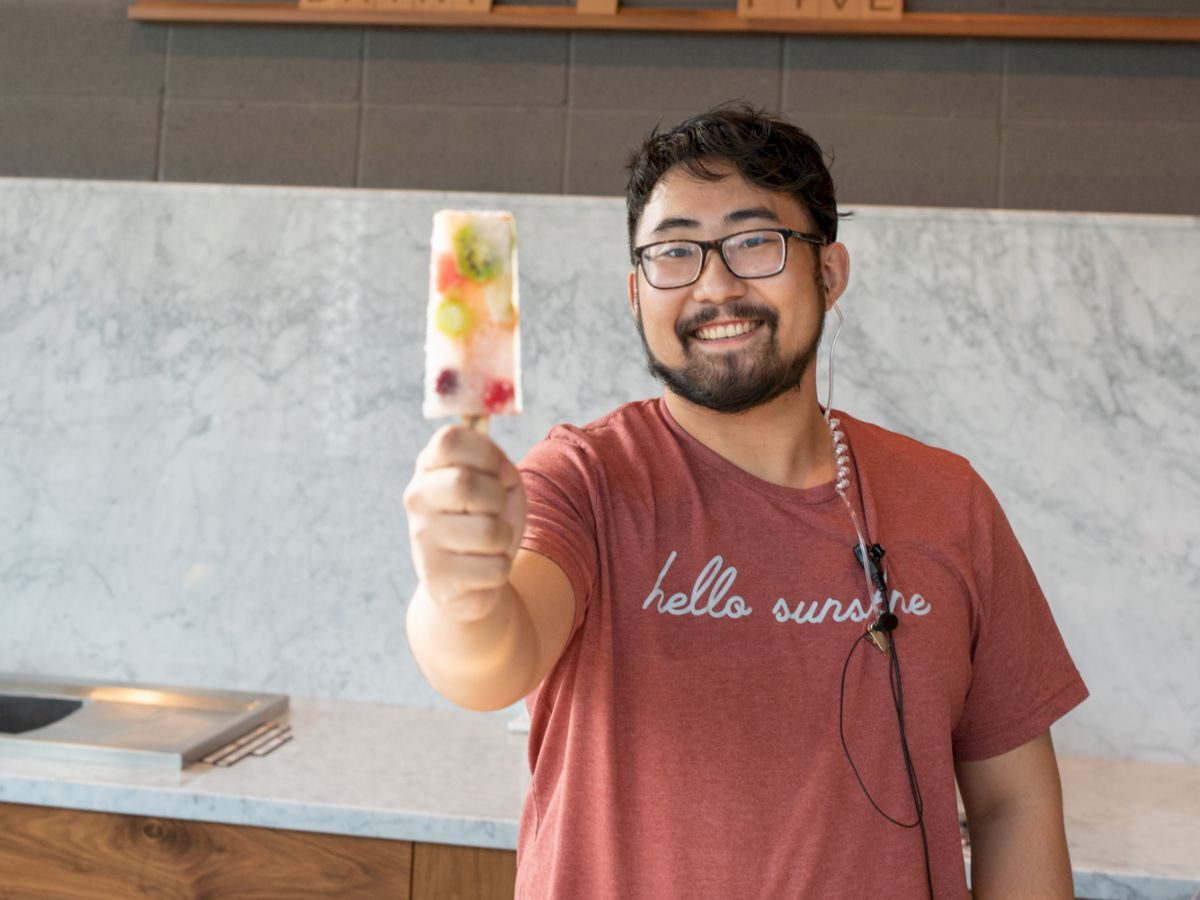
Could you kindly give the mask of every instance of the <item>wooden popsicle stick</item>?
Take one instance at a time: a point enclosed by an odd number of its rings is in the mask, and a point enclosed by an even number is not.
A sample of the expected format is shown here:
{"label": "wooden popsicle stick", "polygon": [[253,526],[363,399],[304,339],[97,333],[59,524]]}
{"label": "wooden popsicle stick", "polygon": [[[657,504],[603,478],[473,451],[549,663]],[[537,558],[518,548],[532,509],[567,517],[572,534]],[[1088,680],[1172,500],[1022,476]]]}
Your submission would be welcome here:
{"label": "wooden popsicle stick", "polygon": [[468,415],[464,417],[464,425],[472,430],[485,435],[488,433],[488,415]]}

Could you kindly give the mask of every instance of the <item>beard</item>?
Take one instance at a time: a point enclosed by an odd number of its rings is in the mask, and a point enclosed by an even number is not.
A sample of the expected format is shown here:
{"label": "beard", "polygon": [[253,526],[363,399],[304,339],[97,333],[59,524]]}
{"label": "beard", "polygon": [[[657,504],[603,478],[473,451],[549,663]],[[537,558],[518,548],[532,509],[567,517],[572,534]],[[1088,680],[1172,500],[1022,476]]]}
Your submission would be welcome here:
{"label": "beard", "polygon": [[[787,358],[780,352],[777,335],[778,316],[773,309],[735,300],[720,307],[710,307],[687,320],[676,323],[675,331],[683,351],[684,363],[674,368],[666,365],[654,355],[647,341],[639,302],[636,324],[646,355],[649,372],[674,393],[692,403],[720,413],[739,413],[771,401],[791,389],[797,389],[816,356],[824,326],[824,315],[820,315],[817,331],[810,343]],[[719,355],[697,352],[693,345],[698,339],[693,335],[696,329],[723,315],[761,321],[759,328],[767,330],[766,347],[753,355],[747,350]],[[819,295],[823,310],[824,290]]]}

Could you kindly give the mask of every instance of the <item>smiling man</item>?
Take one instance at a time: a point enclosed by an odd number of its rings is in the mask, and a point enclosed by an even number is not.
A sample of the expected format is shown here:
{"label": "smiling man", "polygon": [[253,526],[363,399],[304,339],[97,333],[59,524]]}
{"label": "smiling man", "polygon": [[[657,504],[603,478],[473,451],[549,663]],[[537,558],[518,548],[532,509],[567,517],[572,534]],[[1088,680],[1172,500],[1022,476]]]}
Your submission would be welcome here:
{"label": "smiling man", "polygon": [[530,710],[532,783],[520,825],[517,896],[531,898],[962,898],[967,896],[955,792],[959,784],[970,822],[975,897],[1070,898],[1072,891],[1050,724],[1086,697],[1037,582],[992,494],[964,459],[827,409],[818,402],[813,362],[826,317],[849,283],[849,256],[840,242],[833,184],[816,143],[795,125],[746,109],[720,108],[651,136],[632,159],[627,204],[632,269],[628,280],[629,306],[663,396],[625,405],[586,427],[557,426],[516,468],[489,439],[459,426],[441,429],[423,452],[405,497],[419,586],[407,613],[410,645],[423,672],[443,695],[470,709],[499,709],[524,697]]}

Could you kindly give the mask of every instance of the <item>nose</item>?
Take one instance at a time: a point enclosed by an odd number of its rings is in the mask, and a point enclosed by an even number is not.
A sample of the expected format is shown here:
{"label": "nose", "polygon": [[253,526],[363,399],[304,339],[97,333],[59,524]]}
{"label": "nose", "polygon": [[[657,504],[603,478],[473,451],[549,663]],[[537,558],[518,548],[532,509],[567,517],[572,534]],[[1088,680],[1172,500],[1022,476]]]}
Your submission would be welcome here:
{"label": "nose", "polygon": [[732,273],[718,249],[711,248],[704,259],[699,277],[692,285],[692,295],[698,302],[721,303],[744,296],[746,291],[745,283]]}

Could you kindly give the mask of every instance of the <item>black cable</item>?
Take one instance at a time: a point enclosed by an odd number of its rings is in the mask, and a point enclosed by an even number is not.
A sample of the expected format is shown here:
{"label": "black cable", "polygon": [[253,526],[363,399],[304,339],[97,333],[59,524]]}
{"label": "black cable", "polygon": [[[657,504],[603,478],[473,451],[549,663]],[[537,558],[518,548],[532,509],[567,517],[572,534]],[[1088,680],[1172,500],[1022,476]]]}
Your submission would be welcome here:
{"label": "black cable", "polygon": [[917,822],[921,834],[928,894],[930,899],[934,899],[928,843],[923,813],[923,801],[916,772],[907,742],[905,720],[903,709],[903,693],[896,638],[894,631],[889,634],[891,646],[889,674],[894,672],[894,684],[893,697],[896,709],[901,741],[901,746],[917,816]]}
{"label": "black cable", "polygon": [[917,820],[909,823],[902,822],[892,817],[882,810],[875,801],[866,787],[849,751],[844,732],[844,700],[846,676],[851,659],[860,642],[869,638],[868,634],[864,633],[853,644],[843,667],[839,703],[839,729],[843,751],[864,794],[876,811],[890,822],[902,828],[914,828],[919,824]]}
{"label": "black cable", "polygon": [[889,657],[889,682],[898,721],[902,751],[917,819],[910,823],[902,822],[885,813],[871,795],[864,782],[854,762],[846,741],[844,729],[845,686],[849,664],[860,643],[870,637],[869,632],[859,636],[852,645],[843,666],[839,699],[839,732],[843,751],[859,785],[868,800],[877,812],[890,822],[902,828],[918,828],[921,836],[927,889],[930,900],[934,900],[927,835],[923,819],[923,804],[916,773],[907,743],[903,712],[903,697],[900,668],[896,647],[894,631],[888,634],[891,646]]}

